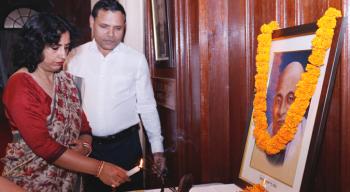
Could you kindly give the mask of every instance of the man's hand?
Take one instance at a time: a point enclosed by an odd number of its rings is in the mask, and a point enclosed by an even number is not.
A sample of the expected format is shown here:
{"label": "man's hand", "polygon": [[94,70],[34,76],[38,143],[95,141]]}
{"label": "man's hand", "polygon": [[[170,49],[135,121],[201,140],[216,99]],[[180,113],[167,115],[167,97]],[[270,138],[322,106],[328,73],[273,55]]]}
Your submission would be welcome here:
{"label": "man's hand", "polygon": [[86,156],[90,154],[91,150],[91,148],[90,144],[81,139],[78,139],[73,142],[69,144],[69,148],[81,154],[82,155]]}
{"label": "man's hand", "polygon": [[165,173],[166,173],[167,170],[166,165],[166,161],[164,156],[163,153],[158,152],[153,154],[153,158],[154,162],[152,167],[153,173],[154,173],[159,177],[160,177]]}

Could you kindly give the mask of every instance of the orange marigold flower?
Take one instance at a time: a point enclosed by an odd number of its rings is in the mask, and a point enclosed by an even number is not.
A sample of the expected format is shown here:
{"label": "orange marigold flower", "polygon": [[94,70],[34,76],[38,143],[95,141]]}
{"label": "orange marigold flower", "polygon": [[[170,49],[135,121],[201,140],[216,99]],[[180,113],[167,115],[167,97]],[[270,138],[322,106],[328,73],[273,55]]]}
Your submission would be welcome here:
{"label": "orange marigold flower", "polygon": [[331,45],[334,32],[334,28],[336,24],[336,18],[341,16],[341,12],[333,8],[329,8],[324,15],[318,20],[317,24],[320,28],[316,31],[316,35],[312,42],[312,54],[308,57],[309,64],[307,64],[306,71],[302,75],[300,81],[296,84],[297,87],[295,93],[296,98],[288,110],[284,124],[280,129],[275,136],[271,137],[267,130],[266,105],[266,93],[269,68],[270,50],[272,39],[272,31],[278,28],[278,24],[274,21],[264,25],[260,28],[262,33],[258,37],[258,44],[256,60],[257,73],[255,77],[255,90],[256,92],[253,104],[254,105],[253,118],[255,127],[253,132],[257,146],[263,150],[268,154],[275,154],[284,149],[289,142],[293,139],[300,121],[301,122],[306,110],[315,91],[319,76],[320,76],[320,68],[324,63],[324,58],[327,50]]}

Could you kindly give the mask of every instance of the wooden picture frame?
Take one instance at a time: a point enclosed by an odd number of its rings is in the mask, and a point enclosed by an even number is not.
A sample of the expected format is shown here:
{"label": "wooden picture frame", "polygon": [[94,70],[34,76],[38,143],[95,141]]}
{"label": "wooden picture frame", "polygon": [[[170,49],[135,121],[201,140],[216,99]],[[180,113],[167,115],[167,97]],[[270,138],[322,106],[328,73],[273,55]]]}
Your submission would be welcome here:
{"label": "wooden picture frame", "polygon": [[168,61],[169,59],[169,27],[168,14],[168,10],[167,1],[165,0],[151,0],[152,8],[153,33],[153,38],[155,53],[155,61],[157,62]]}
{"label": "wooden picture frame", "polygon": [[[331,47],[327,52],[325,59],[325,65],[321,67],[321,72],[315,92],[312,98],[307,111],[295,137],[290,146],[292,156],[288,156],[288,151],[282,156],[282,160],[274,157],[269,157],[255,146],[255,139],[253,135],[254,125],[252,115],[245,134],[244,145],[242,152],[241,168],[236,183],[243,188],[247,185],[265,182],[266,188],[269,192],[275,192],[282,191],[287,192],[308,191],[313,178],[323,137],[324,129],[333,88],[338,61],[342,46],[345,26],[344,18],[340,18],[337,22]],[[315,35],[317,28],[315,23],[302,25],[274,31],[270,55],[270,68],[267,95],[267,105],[272,104],[269,101],[269,91],[274,90],[273,84],[279,79],[279,74],[275,75],[275,71],[283,71],[284,68],[297,58],[304,58],[297,62],[302,64],[311,52],[311,41]],[[269,118],[269,109],[267,109],[267,118]],[[294,150],[292,144],[293,141],[295,141]],[[303,131],[299,135],[299,129]]]}

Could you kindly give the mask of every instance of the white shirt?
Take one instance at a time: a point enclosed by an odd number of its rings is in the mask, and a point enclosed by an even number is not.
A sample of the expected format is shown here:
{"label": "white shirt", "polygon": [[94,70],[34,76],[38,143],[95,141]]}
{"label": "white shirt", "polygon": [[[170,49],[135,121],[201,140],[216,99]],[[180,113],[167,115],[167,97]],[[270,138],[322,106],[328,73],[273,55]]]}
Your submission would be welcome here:
{"label": "white shirt", "polygon": [[68,72],[83,79],[82,97],[84,110],[91,126],[93,135],[98,136],[103,136],[112,135],[140,122],[138,114],[141,115],[142,121],[150,141],[153,153],[158,152],[163,152],[163,148],[159,117],[157,111],[147,62],[144,55],[129,47],[121,43],[108,54],[104,57],[98,49],[95,41],[92,41],[80,46],[73,51],[68,62]]}

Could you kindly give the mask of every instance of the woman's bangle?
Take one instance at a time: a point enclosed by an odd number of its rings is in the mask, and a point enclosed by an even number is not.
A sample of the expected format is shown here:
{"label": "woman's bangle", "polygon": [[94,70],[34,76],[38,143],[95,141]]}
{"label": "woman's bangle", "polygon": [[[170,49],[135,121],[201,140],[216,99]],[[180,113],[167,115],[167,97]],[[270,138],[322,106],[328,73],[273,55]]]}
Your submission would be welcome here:
{"label": "woman's bangle", "polygon": [[89,143],[85,142],[84,143],[83,141],[82,146],[88,150],[88,153],[85,155],[88,156],[91,154],[92,150],[91,145]]}
{"label": "woman's bangle", "polygon": [[96,177],[100,178],[99,177],[103,169],[105,162],[104,161],[100,161],[99,164],[97,171]]}

